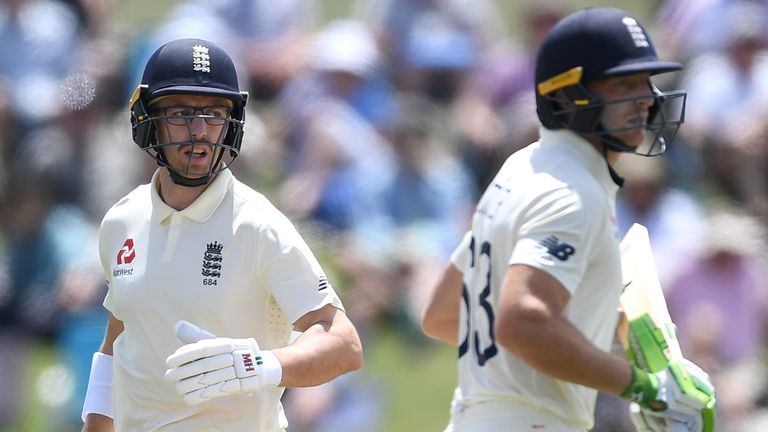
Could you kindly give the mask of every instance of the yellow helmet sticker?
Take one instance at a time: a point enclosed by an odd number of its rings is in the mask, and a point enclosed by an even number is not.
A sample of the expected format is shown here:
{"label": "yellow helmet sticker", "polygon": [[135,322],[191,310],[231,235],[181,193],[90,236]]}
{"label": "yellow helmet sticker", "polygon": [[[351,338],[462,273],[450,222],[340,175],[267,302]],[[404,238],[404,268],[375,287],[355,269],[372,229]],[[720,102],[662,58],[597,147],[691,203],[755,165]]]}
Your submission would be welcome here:
{"label": "yellow helmet sticker", "polygon": [[537,89],[540,95],[546,95],[561,88],[577,84],[580,82],[583,74],[583,69],[580,65],[546,80],[541,82],[537,85]]}

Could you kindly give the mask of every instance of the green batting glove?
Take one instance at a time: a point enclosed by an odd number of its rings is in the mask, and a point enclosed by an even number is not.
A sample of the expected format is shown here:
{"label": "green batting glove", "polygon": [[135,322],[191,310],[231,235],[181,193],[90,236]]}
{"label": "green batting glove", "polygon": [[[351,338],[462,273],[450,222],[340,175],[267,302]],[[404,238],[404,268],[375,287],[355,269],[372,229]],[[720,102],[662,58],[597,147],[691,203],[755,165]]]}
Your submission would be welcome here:
{"label": "green batting glove", "polygon": [[624,391],[621,395],[622,398],[638,403],[641,407],[655,411],[663,411],[667,406],[665,402],[658,399],[659,389],[659,380],[655,374],[647,372],[633,365],[632,366],[632,379],[629,386]]}

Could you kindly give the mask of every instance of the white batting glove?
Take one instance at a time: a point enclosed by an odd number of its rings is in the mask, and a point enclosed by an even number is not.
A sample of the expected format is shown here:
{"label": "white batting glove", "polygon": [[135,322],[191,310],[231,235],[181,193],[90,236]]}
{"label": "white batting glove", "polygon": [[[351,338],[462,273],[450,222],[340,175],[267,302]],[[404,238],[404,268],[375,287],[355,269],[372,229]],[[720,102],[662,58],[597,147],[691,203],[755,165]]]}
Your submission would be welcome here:
{"label": "white batting glove", "polygon": [[165,374],[165,379],[175,382],[176,390],[184,396],[184,401],[189,405],[199,404],[213,398],[235,394],[251,393],[264,388],[276,387],[282,379],[282,368],[277,358],[271,351],[261,350],[253,338],[242,339],[222,338],[200,338],[214,335],[190,323],[181,320],[176,326],[177,337],[186,343],[166,359],[168,369]]}
{"label": "white batting glove", "polygon": [[636,402],[641,409],[638,415],[633,415],[633,422],[636,418],[644,421],[642,430],[673,432],[681,431],[690,432],[710,432],[714,430],[716,401],[714,389],[706,372],[688,360],[684,359],[671,364],[662,371],[652,374],[636,369],[632,384],[624,396]]}

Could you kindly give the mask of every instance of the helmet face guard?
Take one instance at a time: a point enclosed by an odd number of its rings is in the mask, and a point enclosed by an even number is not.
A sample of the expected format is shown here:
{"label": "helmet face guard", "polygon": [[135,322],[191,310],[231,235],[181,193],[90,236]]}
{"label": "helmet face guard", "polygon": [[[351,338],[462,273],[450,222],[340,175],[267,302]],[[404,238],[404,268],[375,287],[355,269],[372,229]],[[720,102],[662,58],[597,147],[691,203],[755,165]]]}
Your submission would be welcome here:
{"label": "helmet face guard", "polygon": [[[245,121],[232,118],[231,114],[224,118],[214,117],[204,114],[197,114],[181,116],[176,115],[172,117],[150,108],[148,113],[140,116],[141,120],[136,120],[134,126],[134,139],[139,146],[155,159],[158,165],[165,167],[169,170],[172,180],[176,183],[184,186],[193,187],[208,183],[217,173],[229,167],[238,155]],[[200,171],[194,171],[192,167],[192,157],[189,158],[186,167],[171,166],[164,151],[167,147],[190,146],[189,151],[193,154],[201,145],[209,148],[212,154],[211,162],[206,170]],[[221,128],[214,140],[204,141],[195,140],[192,129],[192,122],[198,119],[208,122],[213,122]],[[170,137],[175,135],[171,133],[171,127],[186,127],[187,133],[182,135],[188,139],[180,141],[159,142],[157,138],[157,132],[160,128],[165,130],[165,136]],[[144,108],[134,108],[133,112],[141,112]]]}
{"label": "helmet face guard", "polygon": [[[580,135],[597,137],[610,150],[621,152],[628,152],[644,156],[655,156],[663,154],[666,150],[668,142],[672,142],[679,128],[684,121],[685,107],[687,96],[686,92],[681,90],[662,92],[649,80],[648,84],[653,95],[654,103],[650,106],[646,122],[640,125],[629,127],[606,129],[601,122],[605,107],[629,102],[634,103],[639,118],[643,116],[635,102],[649,98],[645,96],[636,96],[608,101],[604,101],[590,93],[580,81],[580,68],[576,68],[552,80],[540,84],[537,88],[537,106],[548,107],[543,114],[547,117],[547,127],[554,129],[566,128]],[[620,132],[643,128],[646,132],[644,142],[636,147],[629,146],[616,136]]]}
{"label": "helmet face guard", "polygon": [[[605,107],[613,104],[624,103],[651,97],[645,96],[607,101],[599,99],[586,89],[586,85],[596,80],[639,73],[657,74],[679,70],[683,66],[677,63],[659,60],[652,42],[639,22],[623,10],[607,7],[591,7],[575,12],[562,20],[552,28],[542,43],[536,62],[536,96],[537,114],[543,126],[549,129],[568,129],[582,136],[597,137],[606,149],[649,156],[662,154],[675,135],[684,118],[686,95],[684,91],[661,92],[648,80],[654,102],[649,109],[646,124],[625,128],[607,130],[601,122]],[[625,131],[643,128],[646,132],[646,141],[636,148],[623,142],[615,135]]]}
{"label": "helmet face guard", "polygon": [[[239,90],[234,64],[230,58],[222,49],[207,41],[196,39],[181,39],[164,44],[149,59],[142,78],[142,84],[137,87],[130,101],[132,132],[134,142],[156,160],[158,164],[168,169],[174,182],[180,185],[192,187],[208,183],[220,171],[227,168],[239,154],[242,141],[245,118],[245,107],[248,94]],[[215,118],[197,109],[190,115],[172,117],[178,127],[187,126],[188,141],[159,143],[157,137],[158,128],[166,128],[166,136],[171,137],[167,115],[153,110],[152,103],[161,97],[173,95],[194,95],[224,98],[233,102],[227,118]],[[191,167],[191,157],[186,167],[172,167],[163,151],[166,147],[190,144],[193,152],[196,146],[207,146],[213,150],[212,162],[205,172],[192,172]],[[192,136],[191,122],[197,119],[209,122],[214,121],[223,126],[215,142],[196,142]]]}

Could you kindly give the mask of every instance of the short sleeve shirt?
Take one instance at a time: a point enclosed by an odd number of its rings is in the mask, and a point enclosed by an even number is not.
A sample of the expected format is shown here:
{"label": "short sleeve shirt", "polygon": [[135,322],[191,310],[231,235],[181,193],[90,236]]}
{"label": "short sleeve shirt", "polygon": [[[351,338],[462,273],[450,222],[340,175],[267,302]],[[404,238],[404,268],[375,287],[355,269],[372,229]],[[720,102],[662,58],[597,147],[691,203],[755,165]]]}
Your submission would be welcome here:
{"label": "short sleeve shirt", "polygon": [[182,345],[175,335],[174,326],[178,320],[187,320],[219,336],[238,338],[253,337],[264,350],[288,345],[294,322],[307,313],[329,304],[342,309],[342,304],[315,257],[294,227],[265,197],[238,181],[227,169],[220,173],[198,199],[185,209],[178,211],[165,204],[156,190],[157,171],[149,185],[140,186],[112,207],[103,219],[100,232],[100,257],[110,287],[103,304],[126,328],[114,343],[113,401],[115,409],[115,424],[118,431],[280,431],[286,426],[280,400],[283,388],[266,389],[251,395],[236,395],[209,401],[192,407],[186,405],[171,383],[163,379],[166,358]]}
{"label": "short sleeve shirt", "polygon": [[554,379],[537,371],[495,343],[491,333],[494,311],[497,306],[504,277],[510,265],[524,264],[546,272],[556,278],[572,296],[563,313],[594,345],[609,351],[615,329],[621,284],[618,230],[615,218],[615,197],[618,187],[612,179],[604,157],[585,140],[568,131],[553,131],[541,128],[541,140],[510,156],[479,201],[470,231],[452,256],[453,263],[462,271],[466,290],[460,317],[460,333],[459,386],[465,402],[499,399],[513,400],[586,429],[592,426],[596,391],[586,387]]}

